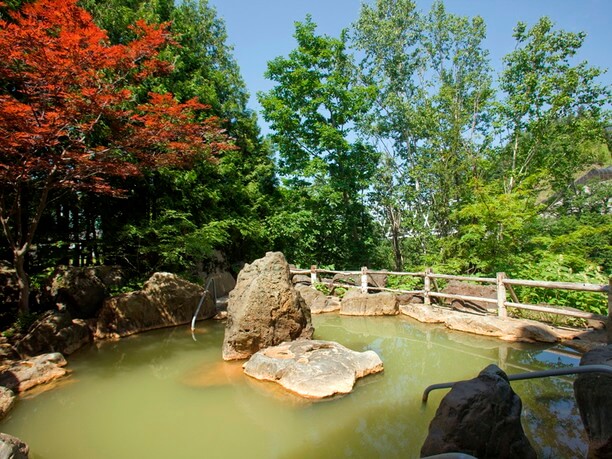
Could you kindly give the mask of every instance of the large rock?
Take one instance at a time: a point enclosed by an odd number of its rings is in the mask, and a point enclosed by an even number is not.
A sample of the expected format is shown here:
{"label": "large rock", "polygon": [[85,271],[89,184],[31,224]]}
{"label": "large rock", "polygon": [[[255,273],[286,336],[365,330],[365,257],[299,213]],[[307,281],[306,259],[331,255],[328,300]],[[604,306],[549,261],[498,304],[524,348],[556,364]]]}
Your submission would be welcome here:
{"label": "large rock", "polygon": [[36,386],[48,383],[62,377],[67,374],[67,370],[63,368],[67,363],[63,356],[59,353],[50,353],[37,356],[30,359],[18,361],[5,366],[0,369],[0,385],[5,387],[15,392],[23,392]]}
{"label": "large rock", "polygon": [[0,364],[8,360],[19,360],[20,357],[16,350],[6,337],[0,335]]}
{"label": "large rock", "polygon": [[314,340],[299,340],[264,349],[254,354],[243,367],[246,374],[257,379],[276,382],[291,391],[301,396],[309,398],[323,398],[338,394],[345,394],[351,392],[357,379],[367,375],[383,371],[383,363],[375,351],[355,352],[335,342]]}
{"label": "large rock", "polygon": [[29,446],[18,438],[5,433],[0,433],[0,459],[29,459]]}
{"label": "large rock", "polygon": [[422,294],[416,293],[398,293],[397,295],[398,301],[400,305],[405,304],[423,304],[424,302],[424,298]]}
{"label": "large rock", "polygon": [[[612,375],[604,373],[579,374],[574,383],[574,390],[581,417],[589,440],[589,447],[588,458],[612,458]],[[581,359],[580,365],[605,365],[612,366],[612,344],[586,352]]]}
{"label": "large rock", "polygon": [[348,286],[359,286],[361,282],[361,274],[352,274],[336,273],[332,279],[332,283],[342,284],[346,284]]}
{"label": "large rock", "polygon": [[109,295],[109,289],[123,285],[123,275],[121,268],[109,266],[100,266],[83,268],[77,267],[64,267],[57,268],[45,286],[43,297],[45,302],[53,304],[63,304],[74,318],[86,319],[95,317],[102,306],[104,301]]}
{"label": "large rock", "polygon": [[6,387],[0,385],[0,420],[4,418],[13,407],[16,401],[16,397],[13,391]]}
{"label": "large rock", "polygon": [[283,254],[279,252],[268,252],[265,257],[246,265],[239,273],[236,286],[230,294],[228,305],[228,314],[222,352],[224,360],[235,360],[248,358],[260,349],[300,338],[311,338],[314,330],[312,326],[310,312],[304,300],[291,283],[290,268]]}
{"label": "large rock", "polygon": [[[333,276],[332,283],[338,283],[347,284],[347,286],[361,286],[361,274],[348,274],[338,273]],[[376,288],[385,288],[387,281],[387,275],[383,273],[373,273],[369,272],[366,274],[368,286]]]}
{"label": "large rock", "polygon": [[65,311],[48,311],[32,325],[27,334],[17,343],[15,347],[18,353],[23,357],[30,357],[44,353],[58,352],[63,354],[68,355],[92,341],[91,333],[87,324],[81,319],[71,319],[70,314]]}
{"label": "large rock", "polygon": [[481,335],[495,337],[507,341],[530,342],[542,342],[553,343],[566,339],[570,339],[578,333],[576,332],[560,330],[535,321],[506,318],[502,319],[496,316],[483,316],[459,312],[437,307],[422,305],[406,304],[400,306],[400,312],[421,322],[428,323],[443,323],[448,329]]}
{"label": "large rock", "polygon": [[399,313],[397,295],[389,292],[376,293],[376,294],[361,293],[359,289],[349,289],[342,299],[340,309],[340,314],[345,315],[395,315]]}
{"label": "large rock", "polygon": [[305,301],[311,312],[313,314],[325,313],[338,311],[340,308],[340,301],[337,297],[329,296],[318,290],[313,288],[309,285],[301,284],[296,284],[295,288],[300,294]]}
{"label": "large rock", "polygon": [[[472,284],[458,281],[449,281],[441,293],[467,296],[489,298],[493,299],[497,298],[496,287],[489,285]],[[496,310],[498,306],[494,303],[490,303],[482,301],[477,301],[454,299],[444,299],[444,302],[451,305],[455,309],[468,311],[472,310],[485,313],[488,310]]]}
{"label": "large rock", "polygon": [[311,285],[311,279],[310,275],[296,274],[292,276],[292,283],[297,286],[297,285],[302,284],[307,285]]}
{"label": "large rock", "polygon": [[368,286],[372,287],[385,288],[387,283],[387,278],[388,278],[387,274],[379,273],[367,273],[367,278]]}
{"label": "large rock", "polygon": [[[105,301],[97,321],[95,334],[96,338],[116,338],[154,329],[185,324],[190,322],[204,293],[204,288],[169,273],[155,273],[144,285],[142,290],[112,297]],[[216,314],[216,308],[210,291],[206,296],[197,318],[210,318]]]}
{"label": "large rock", "polygon": [[232,275],[227,271],[222,271],[220,270],[206,276],[205,283],[204,285],[210,285],[209,289],[215,293],[217,298],[226,297],[235,287],[236,281]]}
{"label": "large rock", "polygon": [[443,399],[429,427],[429,432],[421,451],[421,456],[432,456],[438,454],[457,452],[470,454],[480,459],[520,458],[524,459],[537,458],[536,453],[524,433],[520,420],[522,405],[520,398],[512,389],[505,373],[495,365],[489,365],[474,379],[456,383],[451,390]]}

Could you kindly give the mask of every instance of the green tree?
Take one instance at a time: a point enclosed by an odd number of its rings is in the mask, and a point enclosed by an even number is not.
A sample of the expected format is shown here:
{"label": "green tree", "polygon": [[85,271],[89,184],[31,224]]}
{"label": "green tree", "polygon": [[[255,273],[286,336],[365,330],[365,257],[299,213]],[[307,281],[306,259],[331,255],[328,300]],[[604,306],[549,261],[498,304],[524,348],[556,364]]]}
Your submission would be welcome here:
{"label": "green tree", "polygon": [[[334,240],[326,243],[335,246],[341,256],[335,261],[353,265],[368,259],[367,243],[370,217],[363,204],[363,193],[370,184],[377,157],[375,150],[357,136],[356,123],[368,110],[371,90],[354,84],[354,65],[346,49],[347,34],[343,31],[340,38],[316,35],[316,23],[308,16],[305,21],[296,23],[295,36],[298,46],[286,57],[279,57],[269,62],[266,77],[277,83],[268,93],[258,93],[264,116],[273,131],[270,137],[279,154],[279,169],[289,187],[308,194],[311,199],[327,208],[328,217],[338,221],[340,225]],[[316,261],[326,258],[321,254]],[[320,224],[332,224],[329,220]],[[303,228],[306,234],[311,228]],[[321,194],[325,189],[327,196]]]}
{"label": "green tree", "polygon": [[401,239],[412,244],[425,257],[431,248],[431,232],[448,236],[454,229],[449,215],[460,206],[469,189],[469,181],[480,174],[480,162],[490,142],[488,112],[492,95],[488,53],[480,46],[485,35],[485,26],[481,18],[468,19],[448,13],[441,2],[435,2],[429,14],[420,13],[411,0],[378,0],[373,6],[363,4],[360,16],[354,27],[354,46],[365,55],[360,64],[360,80],[376,89],[373,107],[361,128],[375,140],[383,152],[373,196],[377,208],[385,209],[382,217],[388,226],[394,254],[395,265],[399,269],[403,259]]}
{"label": "green tree", "polygon": [[431,205],[435,209],[436,231],[443,237],[455,231],[450,216],[455,208],[459,208],[469,199],[470,183],[481,175],[481,163],[491,142],[489,112],[492,94],[488,51],[481,46],[486,34],[486,27],[481,17],[467,18],[447,13],[443,3],[439,1],[434,4],[424,24],[423,45],[426,51],[430,71],[434,75],[429,80],[431,97],[428,106],[428,134],[423,146],[425,173],[431,177]]}
{"label": "green tree", "polygon": [[[130,30],[124,27],[128,18],[145,18],[157,22],[169,21],[169,29],[176,44],[167,48],[163,57],[174,64],[174,72],[167,77],[147,80],[138,90],[145,91],[151,88],[172,93],[181,100],[196,96],[210,104],[212,112],[217,115],[238,148],[219,156],[217,165],[197,164],[189,171],[165,171],[151,174],[145,182],[135,183],[133,197],[119,204],[111,213],[103,211],[102,225],[108,261],[127,262],[144,274],[154,269],[192,270],[211,249],[222,249],[231,260],[237,261],[252,258],[264,251],[267,240],[262,223],[272,210],[276,185],[269,147],[261,138],[255,114],[247,108],[248,93],[229,45],[224,23],[205,0],[184,2],[136,0],[82,0],[93,13],[97,22],[107,28],[112,41],[121,42],[130,38]],[[181,227],[181,234],[173,232],[168,222],[174,221]],[[190,241],[200,240],[200,249],[194,249]]]}
{"label": "green tree", "polygon": [[425,206],[418,194],[419,178],[416,172],[418,160],[417,146],[425,134],[422,123],[425,94],[420,76],[425,68],[425,58],[419,46],[422,32],[421,18],[411,0],[378,0],[374,6],[362,4],[360,16],[353,27],[353,42],[356,49],[364,54],[359,66],[359,79],[362,84],[376,89],[371,110],[358,127],[376,142],[381,154],[370,198],[374,209],[378,209],[378,217],[383,223],[391,244],[394,265],[397,270],[403,269],[404,259],[402,240],[406,234],[406,227],[417,228],[427,221]]}
{"label": "green tree", "polygon": [[604,108],[610,97],[610,90],[596,83],[603,70],[589,66],[587,62],[572,63],[587,34],[555,30],[551,20],[543,16],[530,30],[520,21],[514,30],[516,49],[504,58],[505,67],[502,73],[499,86],[505,95],[499,106],[499,117],[505,148],[501,149],[497,161],[500,167],[499,174],[504,177],[506,191],[511,192],[516,185],[530,175],[544,171],[549,182],[558,190],[568,185],[573,179],[574,174],[593,162],[593,157],[580,145],[595,140],[603,141],[604,128],[607,118]]}
{"label": "green tree", "polygon": [[181,104],[170,95],[150,92],[144,104],[136,102],[129,85],[137,85],[141,79],[167,68],[166,63],[158,59],[159,49],[168,41],[164,26],[151,26],[140,20],[133,27],[137,37],[123,45],[110,45],[103,30],[95,26],[90,15],[73,1],[39,0],[11,13],[11,21],[0,20],[0,133],[6,140],[0,147],[0,224],[12,251],[20,289],[19,311],[27,314],[29,307],[29,281],[26,269],[26,257],[31,248],[43,214],[51,197],[65,190],[78,194],[83,192],[116,197],[126,192],[121,180],[142,174],[143,170],[188,165],[195,159],[203,161],[228,146],[216,119],[195,114],[208,108],[193,99]]}

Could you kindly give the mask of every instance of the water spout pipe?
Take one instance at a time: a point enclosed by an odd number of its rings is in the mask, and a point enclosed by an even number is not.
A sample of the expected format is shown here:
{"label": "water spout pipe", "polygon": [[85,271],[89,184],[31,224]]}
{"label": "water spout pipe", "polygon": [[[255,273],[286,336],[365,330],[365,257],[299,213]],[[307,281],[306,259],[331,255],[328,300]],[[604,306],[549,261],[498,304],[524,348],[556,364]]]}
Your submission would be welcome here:
{"label": "water spout pipe", "polygon": [[214,282],[214,278],[210,278],[207,283],[204,291],[191,322],[191,327],[192,339],[196,340],[194,332],[196,320],[202,305],[205,299],[207,294],[209,291],[209,287],[212,282],[213,286],[213,291],[215,306],[217,300],[216,287],[216,283]]}
{"label": "water spout pipe", "polygon": [[[577,367],[564,368],[513,374],[507,376],[509,381],[522,380],[546,377],[590,373],[605,373],[612,374],[612,366],[604,365],[585,365]],[[451,388],[459,381],[454,382],[440,383],[431,385],[426,388],[423,394],[422,399],[423,404],[427,403],[429,393],[434,390],[440,389]]]}

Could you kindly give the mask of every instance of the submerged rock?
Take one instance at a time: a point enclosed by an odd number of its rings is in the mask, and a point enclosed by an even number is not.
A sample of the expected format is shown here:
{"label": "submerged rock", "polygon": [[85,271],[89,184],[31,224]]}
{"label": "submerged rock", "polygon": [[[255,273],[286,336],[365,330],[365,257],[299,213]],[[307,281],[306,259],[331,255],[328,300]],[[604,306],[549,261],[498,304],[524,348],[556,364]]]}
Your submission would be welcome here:
{"label": "submerged rock", "polygon": [[[612,458],[612,375],[604,373],[588,373],[578,375],[574,383],[574,390],[581,417],[589,440],[588,458]],[[581,359],[580,365],[605,365],[612,366],[612,344],[586,352]]]}
{"label": "submerged rock", "polygon": [[246,374],[257,379],[276,382],[292,392],[307,398],[323,398],[351,392],[357,379],[367,375],[383,371],[383,364],[380,358],[374,351],[355,352],[335,342],[315,340],[298,340],[267,348],[256,353],[244,365],[244,370]]}
{"label": "submerged rock", "polygon": [[[99,338],[116,338],[154,329],[185,324],[190,322],[204,293],[204,288],[169,273],[155,273],[144,285],[142,290],[119,295],[106,300],[97,320],[95,336]],[[210,318],[216,314],[216,307],[211,293],[207,293],[199,314],[198,318]]]}
{"label": "submerged rock", "polygon": [[497,365],[489,365],[474,379],[456,383],[448,394],[443,398],[429,427],[429,432],[421,451],[421,456],[432,456],[438,454],[457,452],[470,454],[480,459],[491,459],[512,458],[535,459],[537,455],[524,433],[520,419],[522,404],[520,397],[511,388],[506,374]]}
{"label": "submerged rock", "polygon": [[291,281],[290,268],[283,254],[279,252],[268,252],[265,257],[246,265],[239,273],[236,286],[230,294],[228,304],[228,313],[223,345],[223,360],[247,359],[260,349],[300,338],[311,338],[314,330],[311,323],[310,311],[301,295],[296,291]]}
{"label": "submerged rock", "polygon": [[64,357],[59,353],[47,353],[25,360],[14,362],[0,369],[0,385],[5,387],[16,393],[25,391],[39,385],[48,383],[62,377],[68,373],[66,369],[63,368],[67,363]]}

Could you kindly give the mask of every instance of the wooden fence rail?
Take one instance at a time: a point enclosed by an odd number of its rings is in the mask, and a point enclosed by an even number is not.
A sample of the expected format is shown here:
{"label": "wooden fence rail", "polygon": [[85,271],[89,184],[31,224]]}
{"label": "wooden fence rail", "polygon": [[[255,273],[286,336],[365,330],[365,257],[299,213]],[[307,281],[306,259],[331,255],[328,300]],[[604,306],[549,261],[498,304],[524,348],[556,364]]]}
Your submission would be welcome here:
{"label": "wooden fence rail", "polygon": [[[318,282],[317,274],[329,274],[347,276],[358,276],[360,289],[365,293],[371,290],[416,294],[423,295],[424,305],[430,305],[432,298],[456,299],[466,301],[476,301],[497,304],[498,315],[503,318],[507,316],[507,307],[588,319],[607,321],[608,342],[612,342],[612,276],[609,280],[608,285],[602,284],[559,282],[532,280],[511,279],[504,273],[497,273],[496,278],[487,278],[441,274],[435,273],[429,268],[422,272],[399,272],[382,270],[378,271],[364,267],[359,271],[339,271],[324,269],[320,269],[313,265],[309,270],[299,269],[291,269],[292,274],[310,275],[313,288]],[[608,312],[607,316],[582,311],[562,309],[553,305],[536,305],[520,302],[513,289],[514,285],[529,287],[578,291],[607,293],[608,303]],[[438,291],[436,279],[496,284],[496,298],[491,298],[444,293]],[[392,289],[384,287],[373,287],[368,284],[373,275],[391,275],[423,278],[423,290],[412,290]],[[333,286],[347,286],[347,284],[336,282],[326,283]],[[510,294],[512,301],[508,301],[507,294]],[[436,291],[431,290],[433,284]]]}

